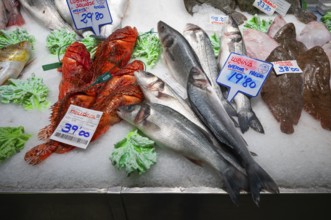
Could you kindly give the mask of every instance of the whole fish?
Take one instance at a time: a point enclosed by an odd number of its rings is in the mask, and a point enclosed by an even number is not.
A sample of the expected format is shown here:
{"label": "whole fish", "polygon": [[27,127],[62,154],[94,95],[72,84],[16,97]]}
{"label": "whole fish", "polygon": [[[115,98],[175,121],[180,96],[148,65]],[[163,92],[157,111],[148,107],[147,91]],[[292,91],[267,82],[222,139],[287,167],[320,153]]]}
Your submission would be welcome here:
{"label": "whole fish", "polygon": [[[300,118],[303,107],[303,79],[301,74],[295,73],[289,73],[277,76],[273,69],[267,79],[263,87],[262,86],[261,96],[264,101],[268,106],[273,115],[280,124],[280,128],[283,133],[290,134],[294,132],[293,125],[297,124]],[[287,50],[280,46],[279,46],[274,50],[273,50],[269,56],[266,61],[270,62],[279,61],[292,60],[296,58],[290,56]]]}
{"label": "whole fish", "polygon": [[221,10],[223,12],[228,15],[231,15],[235,20],[238,24],[242,24],[245,20],[247,20],[246,16],[236,11],[235,12],[236,5],[236,1],[234,0],[221,0],[223,1],[217,0],[184,0],[184,4],[187,11],[192,15],[193,15],[193,10],[194,6],[203,4],[205,3],[210,5],[217,9]]}
{"label": "whole fish", "polygon": [[5,29],[7,25],[8,21],[8,18],[5,6],[3,2],[4,1],[0,1],[0,30],[3,29]]}
{"label": "whole fish", "polygon": [[304,53],[297,57],[297,61],[300,67],[304,73],[304,109],[311,115],[318,120],[320,120],[322,128],[329,130],[331,130],[331,102],[330,77],[330,62],[327,55],[321,47],[317,46],[308,50]]}
{"label": "whole fish", "polygon": [[16,25],[20,26],[24,24],[25,24],[24,18],[22,16],[19,10],[20,5],[18,0],[3,0],[4,5],[8,12],[8,21],[7,26],[11,26]]}
{"label": "whole fish", "polygon": [[[221,43],[221,50],[218,59],[220,70],[222,68],[231,52],[234,52],[240,54],[246,55],[246,50],[244,42],[240,31],[237,25],[230,15],[223,28],[220,39]],[[250,99],[245,95],[239,92],[234,98],[234,103],[235,101],[238,116],[238,120],[240,128],[243,133],[247,131],[250,127],[256,131],[260,133],[264,133],[264,129],[263,129],[262,125],[252,109]]]}
{"label": "whole fish", "polygon": [[52,30],[64,28],[68,30],[73,31],[73,30],[62,18],[58,12],[56,8],[54,0],[20,0],[21,5],[32,15],[35,19],[46,27]]}
{"label": "whole fish", "polygon": [[193,67],[190,74],[187,88],[188,90],[188,97],[193,109],[214,135],[219,141],[229,147],[229,150],[235,154],[240,160],[247,173],[249,184],[249,188],[255,203],[258,204],[260,199],[260,190],[264,189],[271,192],[278,193],[278,187],[271,177],[255,162],[247,148],[247,144],[246,142],[236,129],[230,118],[226,113],[217,95],[213,89],[206,75],[199,68]]}
{"label": "whole fish", "polygon": [[246,176],[238,170],[221,155],[216,152],[211,142],[201,129],[178,112],[166,106],[155,104],[139,104],[126,107],[120,107],[117,114],[123,119],[135,126],[150,138],[154,140],[157,145],[163,147],[168,148],[182,155],[191,161],[201,165],[207,166],[219,173],[223,180],[225,190],[229,193],[230,197],[234,203],[238,203],[240,189],[246,190],[247,186]]}
{"label": "whole fish", "polygon": [[199,26],[192,24],[187,24],[185,29],[183,35],[187,40],[196,54],[199,59],[202,68],[208,77],[210,81],[212,86],[218,95],[223,105],[227,112],[231,116],[237,116],[236,110],[233,107],[224,97],[220,87],[216,81],[219,72],[217,64],[210,39],[204,30],[202,30]]}
{"label": "whole fish", "polygon": [[25,41],[19,43],[5,47],[1,49],[0,50],[0,86],[10,78],[17,78],[21,73],[23,69],[29,60],[31,55],[31,50],[32,46],[29,42]]}

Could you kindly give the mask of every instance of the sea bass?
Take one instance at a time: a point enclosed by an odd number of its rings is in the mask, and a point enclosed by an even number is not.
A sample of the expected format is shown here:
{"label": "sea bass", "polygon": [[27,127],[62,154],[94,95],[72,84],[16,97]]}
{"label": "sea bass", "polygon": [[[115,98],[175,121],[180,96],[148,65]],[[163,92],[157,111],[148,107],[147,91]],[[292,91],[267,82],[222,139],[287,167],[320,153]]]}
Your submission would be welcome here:
{"label": "sea bass", "polygon": [[58,12],[56,8],[54,0],[20,0],[21,5],[32,15],[35,19],[46,27],[52,30],[64,28],[70,31],[74,31],[73,30],[62,18]]}
{"label": "sea bass", "polygon": [[20,26],[25,24],[24,18],[22,16],[19,10],[20,5],[18,0],[3,0],[4,5],[8,12],[8,21],[7,26],[11,26],[16,25]]}
{"label": "sea bass", "polygon": [[[290,134],[294,132],[293,125],[297,124],[300,118],[303,107],[303,79],[301,74],[295,73],[289,73],[277,76],[273,69],[262,88],[261,96],[264,101],[268,106],[273,115],[280,124],[280,128],[283,133]],[[270,55],[266,61],[271,62],[278,61],[293,60],[294,58],[287,53],[289,52],[282,47],[278,46]]]}
{"label": "sea bass", "polygon": [[200,128],[176,111],[166,106],[155,104],[139,104],[126,107],[120,107],[118,113],[120,117],[135,126],[150,138],[154,140],[157,145],[163,147],[168,148],[182,155],[195,163],[209,167],[219,173],[223,181],[225,190],[229,193],[230,197],[234,203],[238,204],[239,194],[240,190],[247,190],[247,177],[226,160],[222,155],[217,153],[214,149],[214,147],[209,139]]}
{"label": "sea bass", "polygon": [[5,29],[7,25],[8,21],[8,18],[5,6],[3,2],[4,1],[0,1],[0,30],[3,29]]}
{"label": "sea bass", "polygon": [[321,47],[317,46],[310,49],[298,57],[297,60],[300,67],[304,73],[304,109],[311,115],[318,120],[320,120],[322,128],[329,130],[331,130],[331,102],[330,77],[330,62],[327,55]]}
{"label": "sea bass", "polygon": [[23,69],[29,60],[31,55],[31,49],[32,47],[30,43],[26,41],[24,41],[17,44],[11,45],[0,49],[0,86],[10,78],[17,78],[21,73]]}
{"label": "sea bass", "polygon": [[237,116],[236,110],[233,107],[224,97],[220,87],[216,81],[219,72],[212,45],[210,40],[208,36],[205,31],[198,26],[193,24],[187,24],[185,29],[183,35],[187,40],[196,54],[199,60],[203,70],[208,77],[210,81],[212,86],[218,95],[223,105],[227,112],[231,116]]}
{"label": "sea bass", "polygon": [[[238,26],[233,19],[229,16],[228,20],[223,28],[220,39],[221,43],[221,51],[218,59],[220,70],[222,68],[231,52],[234,52],[240,54],[246,55],[246,50],[244,42]],[[247,131],[251,127],[256,131],[260,133],[264,133],[264,129],[263,129],[262,125],[252,109],[250,99],[245,95],[239,92],[234,98],[234,103],[235,101],[237,111],[239,124],[240,128],[243,133]]]}
{"label": "sea bass", "polygon": [[187,87],[189,100],[193,109],[200,118],[206,125],[220,142],[228,146],[230,151],[234,153],[240,160],[245,169],[248,176],[249,188],[255,203],[258,204],[260,199],[260,190],[264,189],[271,192],[278,193],[278,187],[272,178],[255,162],[247,148],[247,144],[246,142],[236,129],[229,116],[225,115],[225,110],[208,80],[207,76],[198,68],[194,67],[191,71]]}

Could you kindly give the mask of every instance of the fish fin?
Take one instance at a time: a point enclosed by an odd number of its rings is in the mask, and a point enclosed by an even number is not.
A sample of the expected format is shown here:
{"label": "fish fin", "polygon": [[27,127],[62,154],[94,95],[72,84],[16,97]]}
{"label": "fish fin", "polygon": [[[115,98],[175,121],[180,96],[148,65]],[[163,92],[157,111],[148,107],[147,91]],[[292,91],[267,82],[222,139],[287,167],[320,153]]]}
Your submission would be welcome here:
{"label": "fish fin", "polygon": [[18,25],[16,26],[21,26],[25,24],[25,21],[23,17],[20,13],[9,13],[7,26],[13,26]]}
{"label": "fish fin", "polygon": [[36,165],[40,163],[50,156],[58,147],[57,144],[54,144],[57,142],[51,141],[44,143],[36,146],[29,150],[25,155],[24,160],[28,163],[32,165]]}
{"label": "fish fin", "polygon": [[258,207],[260,200],[260,191],[264,189],[265,190],[272,193],[279,193],[279,189],[277,185],[267,172],[255,162],[254,162],[245,168],[248,176],[250,192],[254,202]]}
{"label": "fish fin", "polygon": [[237,112],[235,108],[231,104],[228,100],[224,99],[221,100],[224,107],[229,116],[237,116]]}
{"label": "fish fin", "polygon": [[240,128],[242,133],[245,133],[249,128],[250,127],[254,130],[260,133],[264,133],[264,130],[262,125],[257,117],[253,111],[241,111],[239,112],[238,113],[238,120]]}
{"label": "fish fin", "polygon": [[292,134],[294,131],[293,125],[292,123],[287,121],[288,122],[284,121],[286,122],[281,122],[280,127],[280,129],[283,133],[288,134]]}

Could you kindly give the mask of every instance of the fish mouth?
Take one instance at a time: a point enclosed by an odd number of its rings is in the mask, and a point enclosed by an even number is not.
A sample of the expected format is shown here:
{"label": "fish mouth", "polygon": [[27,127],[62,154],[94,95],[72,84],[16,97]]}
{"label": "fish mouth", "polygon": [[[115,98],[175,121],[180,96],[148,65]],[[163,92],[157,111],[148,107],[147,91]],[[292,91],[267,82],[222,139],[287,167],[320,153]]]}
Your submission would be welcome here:
{"label": "fish mouth", "polygon": [[161,21],[159,21],[157,25],[157,29],[159,33],[163,33],[168,26],[165,22]]}

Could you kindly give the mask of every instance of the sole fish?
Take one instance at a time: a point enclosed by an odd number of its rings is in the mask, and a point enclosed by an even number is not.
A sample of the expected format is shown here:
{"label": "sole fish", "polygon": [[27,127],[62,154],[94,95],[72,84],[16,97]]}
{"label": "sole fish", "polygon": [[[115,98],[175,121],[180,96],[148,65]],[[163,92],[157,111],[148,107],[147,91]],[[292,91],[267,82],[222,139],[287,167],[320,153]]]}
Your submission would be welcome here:
{"label": "sole fish", "polygon": [[245,175],[224,159],[224,157],[216,152],[211,142],[201,129],[178,112],[166,106],[155,104],[140,104],[126,107],[120,107],[117,114],[123,119],[135,126],[150,138],[154,140],[158,146],[168,148],[182,155],[191,161],[197,164],[209,167],[216,171],[222,178],[225,190],[228,192],[231,199],[234,203],[238,204],[240,190],[247,190],[247,180]]}
{"label": "sole fish", "polygon": [[300,55],[297,59],[298,64],[304,73],[304,109],[311,115],[318,120],[320,120],[322,128],[327,130],[331,130],[331,102],[330,77],[330,62],[322,47],[317,46],[310,49],[304,53]]}
{"label": "sole fish", "polygon": [[[261,92],[261,96],[264,101],[268,106],[273,115],[280,124],[280,129],[283,133],[290,134],[294,132],[293,125],[297,124],[300,118],[303,107],[303,78],[301,74],[293,73],[284,74],[279,76],[272,70],[263,87]],[[295,59],[289,55],[287,51],[283,47],[279,46],[273,51],[267,59],[268,62],[280,61],[289,60]]]}
{"label": "sole fish", "polygon": [[[223,29],[220,37],[221,45],[221,50],[220,54],[218,58],[218,62],[220,69],[222,68],[227,59],[231,52],[234,52],[240,54],[246,55],[246,50],[244,42],[240,31],[235,21],[234,21],[230,15]],[[235,103],[237,112],[239,125],[242,132],[246,132],[250,127],[256,131],[260,133],[265,133],[262,125],[257,117],[255,113],[252,109],[250,99],[245,95],[239,92],[234,98]]]}
{"label": "sole fish", "polygon": [[31,47],[32,47],[30,43],[26,41],[24,41],[17,44],[11,45],[7,47],[0,49],[0,85],[1,85],[6,82],[9,78],[17,78],[21,73],[23,69],[29,60],[31,56]]}
{"label": "sole fish", "polygon": [[250,191],[254,202],[258,204],[260,200],[260,190],[264,189],[270,192],[277,193],[279,192],[277,185],[271,177],[255,162],[247,148],[247,143],[237,131],[230,118],[225,112],[225,110],[208,80],[207,76],[198,68],[194,67],[191,71],[187,88],[189,100],[193,109],[200,118],[206,125],[220,142],[228,146],[229,150],[235,154],[240,160],[246,171],[248,178]]}

